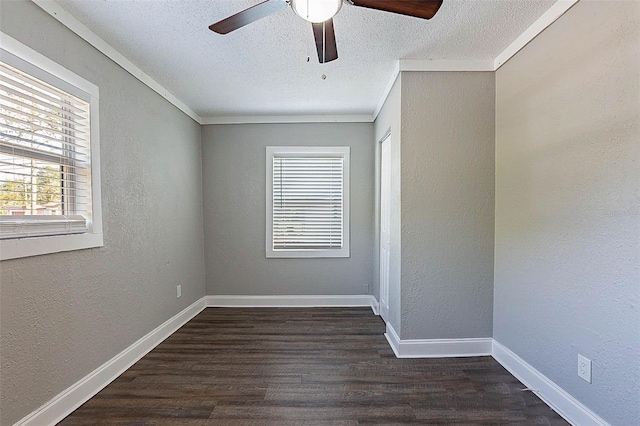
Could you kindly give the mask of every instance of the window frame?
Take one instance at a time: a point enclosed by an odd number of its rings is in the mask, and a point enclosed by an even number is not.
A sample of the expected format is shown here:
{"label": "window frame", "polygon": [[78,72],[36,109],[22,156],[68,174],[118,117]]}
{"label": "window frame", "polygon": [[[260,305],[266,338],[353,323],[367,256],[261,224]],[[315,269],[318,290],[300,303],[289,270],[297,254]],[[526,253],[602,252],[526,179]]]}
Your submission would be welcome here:
{"label": "window frame", "polygon": [[[266,242],[265,246],[266,258],[350,258],[350,252],[350,146],[266,146]],[[273,160],[274,156],[318,157],[325,156],[343,157],[342,204],[342,247],[338,249],[273,249]]]}
{"label": "window frame", "polygon": [[68,234],[49,236],[35,236],[0,240],[0,260],[6,260],[88,248],[100,247],[104,246],[102,224],[100,165],[99,101],[99,90],[97,86],[4,33],[0,32],[0,58],[7,53],[26,63],[29,67],[38,69],[38,73],[28,73],[61,89],[67,91],[56,83],[56,79],[67,85],[71,86],[88,96],[90,116],[90,152],[89,165],[91,177],[91,219],[88,223],[88,232],[80,234]]}

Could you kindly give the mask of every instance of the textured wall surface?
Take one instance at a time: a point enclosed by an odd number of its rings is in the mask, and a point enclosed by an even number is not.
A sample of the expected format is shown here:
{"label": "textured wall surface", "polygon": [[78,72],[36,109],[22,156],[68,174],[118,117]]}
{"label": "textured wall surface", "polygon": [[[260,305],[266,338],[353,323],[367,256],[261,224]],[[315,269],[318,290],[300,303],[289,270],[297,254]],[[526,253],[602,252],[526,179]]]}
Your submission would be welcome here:
{"label": "textured wall surface", "polygon": [[[375,130],[376,155],[377,159],[376,164],[379,171],[380,164],[380,140],[390,131],[391,153],[391,227],[389,282],[389,314],[387,320],[397,333],[401,333],[401,221],[401,170],[401,97],[402,75],[399,75],[390,92],[374,124]],[[378,212],[375,223],[376,233],[376,243],[374,255],[375,259],[374,274],[376,286],[375,294],[379,301],[379,282],[380,278],[379,261],[379,236],[380,232],[379,203],[379,187],[376,192],[376,208]]]}
{"label": "textured wall surface", "polygon": [[[599,2],[581,1],[497,71],[497,168],[494,337],[613,425],[637,425],[640,421],[640,27],[640,2]],[[582,354],[593,361],[591,385],[577,376],[577,354]]]}
{"label": "textured wall surface", "polygon": [[494,197],[494,101],[495,87],[494,74],[489,72],[406,72],[402,74],[402,301],[402,339],[423,339],[492,337]]}
{"label": "textured wall surface", "polygon": [[[203,157],[205,256],[207,269],[207,294],[238,295],[342,295],[369,294],[373,276],[372,248],[374,239],[374,158],[373,127],[372,123],[320,123],[310,124],[211,125],[202,127]],[[327,259],[281,259],[265,257],[266,201],[266,146],[282,146],[287,145],[316,146],[351,146],[350,177],[351,257]]]}
{"label": "textured wall surface", "polygon": [[[72,33],[32,3],[25,1],[3,1],[0,28],[6,33],[99,86],[104,247],[0,262],[0,401],[0,425],[10,425],[36,409],[190,304],[204,295],[204,279],[200,126]],[[182,297],[176,300],[176,287],[182,284]]]}

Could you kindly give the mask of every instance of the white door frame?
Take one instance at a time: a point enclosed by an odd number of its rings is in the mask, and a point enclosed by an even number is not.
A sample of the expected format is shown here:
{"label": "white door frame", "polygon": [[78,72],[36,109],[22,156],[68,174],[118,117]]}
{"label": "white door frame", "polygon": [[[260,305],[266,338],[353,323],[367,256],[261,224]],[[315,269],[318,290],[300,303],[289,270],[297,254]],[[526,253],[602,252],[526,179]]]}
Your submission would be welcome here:
{"label": "white door frame", "polygon": [[391,133],[389,130],[380,141],[380,164],[379,171],[380,175],[379,179],[380,185],[379,210],[380,214],[379,233],[380,242],[379,247],[379,312],[384,321],[388,321],[389,308],[390,248],[390,239],[391,235],[390,226],[391,222],[390,218],[391,214],[391,160],[390,156],[391,152]]}

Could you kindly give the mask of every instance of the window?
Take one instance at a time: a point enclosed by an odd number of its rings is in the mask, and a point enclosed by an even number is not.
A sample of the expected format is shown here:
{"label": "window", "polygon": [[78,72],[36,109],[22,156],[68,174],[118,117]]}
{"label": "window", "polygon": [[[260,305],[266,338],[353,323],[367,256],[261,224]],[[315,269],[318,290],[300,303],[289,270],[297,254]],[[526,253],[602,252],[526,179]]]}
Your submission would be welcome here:
{"label": "window", "polygon": [[267,147],[267,215],[266,256],[273,258],[325,257],[349,257],[349,147]]}
{"label": "window", "polygon": [[0,259],[7,259],[98,246],[102,245],[99,185],[98,138],[98,91],[97,87],[2,33],[0,57]]}

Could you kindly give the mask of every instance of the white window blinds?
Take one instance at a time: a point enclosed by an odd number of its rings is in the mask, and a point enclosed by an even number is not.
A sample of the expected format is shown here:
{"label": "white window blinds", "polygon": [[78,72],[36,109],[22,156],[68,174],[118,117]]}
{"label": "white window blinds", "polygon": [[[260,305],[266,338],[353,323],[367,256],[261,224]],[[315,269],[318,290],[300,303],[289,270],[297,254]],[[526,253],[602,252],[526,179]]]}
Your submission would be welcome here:
{"label": "white window blinds", "polygon": [[330,149],[324,148],[309,148],[300,152],[271,152],[271,173],[271,194],[270,201],[271,221],[268,252],[279,253],[283,255],[269,257],[290,257],[286,254],[298,253],[302,257],[335,257],[348,255],[347,238],[347,191],[345,191],[348,165],[348,148],[339,148]]}
{"label": "white window blinds", "polygon": [[6,63],[0,62],[0,239],[80,233],[86,232],[91,213],[89,102]]}

